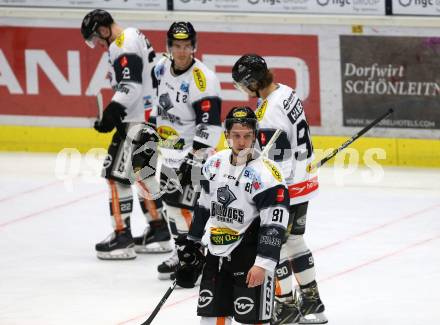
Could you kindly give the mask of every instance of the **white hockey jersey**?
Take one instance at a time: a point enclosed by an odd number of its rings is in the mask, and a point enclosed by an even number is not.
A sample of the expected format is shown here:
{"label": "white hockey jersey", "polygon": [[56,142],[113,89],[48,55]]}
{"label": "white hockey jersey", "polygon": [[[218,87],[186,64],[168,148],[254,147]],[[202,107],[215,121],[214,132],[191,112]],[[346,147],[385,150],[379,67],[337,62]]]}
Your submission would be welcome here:
{"label": "white hockey jersey", "polygon": [[132,28],[126,28],[115,41],[111,43],[108,50],[110,67],[109,72],[110,81],[113,89],[115,92],[111,100],[125,106],[127,114],[122,122],[144,122],[146,118],[151,112],[153,108],[153,97],[155,94],[153,79],[153,73],[155,53],[151,45],[144,35],[138,29]]}
{"label": "white hockey jersey", "polygon": [[192,148],[196,150],[208,147],[216,147],[222,131],[221,124],[221,111],[220,84],[215,74],[196,58],[191,67],[185,72],[179,75],[174,75],[171,70],[172,61],[165,57],[158,62],[155,68],[155,75],[159,83],[157,99],[157,115],[156,119],[157,131],[164,141],[161,145],[161,152],[164,164],[173,168],[178,168],[186,155]]}
{"label": "white hockey jersey", "polygon": [[260,157],[240,166],[235,166],[230,163],[231,149],[219,152],[208,159],[204,165],[203,172],[209,185],[203,186],[199,200],[194,212],[194,217],[188,237],[193,240],[201,240],[203,244],[207,246],[211,254],[218,256],[228,256],[240,243],[251,225],[256,221],[259,225],[257,247],[257,255],[255,264],[273,272],[278,262],[280,249],[286,230],[289,217],[288,208],[289,201],[287,189],[281,173],[275,162]]}
{"label": "white hockey jersey", "polygon": [[314,158],[313,147],[310,135],[309,126],[307,122],[302,103],[294,90],[286,85],[278,84],[279,88],[274,91],[264,100],[260,100],[256,113],[259,125],[258,142],[263,149],[277,128],[283,131],[268,156],[280,165],[288,187],[291,205],[308,201],[317,191],[318,187],[318,182],[317,175],[308,173],[306,169],[307,165],[312,162]]}

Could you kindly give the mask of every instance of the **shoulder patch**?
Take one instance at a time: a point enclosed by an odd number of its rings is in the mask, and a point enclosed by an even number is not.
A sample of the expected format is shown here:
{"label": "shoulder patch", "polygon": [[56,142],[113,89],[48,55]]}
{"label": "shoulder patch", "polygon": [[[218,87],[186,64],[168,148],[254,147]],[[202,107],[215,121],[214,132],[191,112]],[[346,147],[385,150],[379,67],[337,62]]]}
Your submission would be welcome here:
{"label": "shoulder patch", "polygon": [[280,182],[282,181],[282,177],[280,172],[276,166],[269,160],[265,159],[263,159],[263,162],[264,164],[272,174],[277,181]]}
{"label": "shoulder patch", "polygon": [[124,40],[125,39],[124,32],[123,32],[116,38],[115,43],[120,49],[123,46]]}
{"label": "shoulder patch", "polygon": [[195,83],[198,89],[202,92],[204,92],[206,89],[206,78],[202,70],[196,67],[193,70],[193,75]]}
{"label": "shoulder patch", "polygon": [[255,113],[258,121],[261,121],[263,119],[267,106],[267,99],[265,99],[257,109]]}
{"label": "shoulder patch", "polygon": [[161,62],[159,62],[154,68],[155,77],[158,79],[161,79],[162,76],[165,72],[165,67],[163,63]]}

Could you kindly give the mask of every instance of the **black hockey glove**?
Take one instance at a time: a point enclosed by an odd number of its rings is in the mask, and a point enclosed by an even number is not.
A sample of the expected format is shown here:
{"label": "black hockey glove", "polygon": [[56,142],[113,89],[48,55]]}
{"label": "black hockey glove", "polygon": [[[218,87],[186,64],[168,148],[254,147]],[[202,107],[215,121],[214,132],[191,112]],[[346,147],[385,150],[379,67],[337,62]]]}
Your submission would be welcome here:
{"label": "black hockey glove", "polygon": [[181,165],[179,169],[179,173],[178,174],[180,179],[180,183],[183,188],[187,185],[194,185],[192,186],[200,185],[200,181],[203,179],[202,172],[202,168],[204,160],[196,158],[192,153],[188,153]]}
{"label": "black hockey glove", "polygon": [[180,235],[175,241],[176,246],[179,259],[179,264],[175,273],[176,279],[176,284],[184,288],[193,288],[196,282],[202,271],[204,263],[205,258],[203,252],[203,248],[200,243],[197,243],[187,239],[185,235]]}
{"label": "black hockey glove", "polygon": [[[135,172],[141,169],[146,166],[150,167],[155,171],[157,159],[157,155],[152,161],[152,157],[156,154],[157,150],[157,146],[159,142],[158,136],[153,126],[149,125],[143,129],[135,146],[132,159],[133,169]],[[142,176],[145,178],[145,175]]]}
{"label": "black hockey glove", "polygon": [[126,108],[122,105],[113,101],[109,103],[109,104],[105,110],[104,110],[102,119],[95,121],[94,125],[94,129],[101,133],[107,133],[112,131],[115,127],[119,129],[122,125],[122,121],[126,114]]}

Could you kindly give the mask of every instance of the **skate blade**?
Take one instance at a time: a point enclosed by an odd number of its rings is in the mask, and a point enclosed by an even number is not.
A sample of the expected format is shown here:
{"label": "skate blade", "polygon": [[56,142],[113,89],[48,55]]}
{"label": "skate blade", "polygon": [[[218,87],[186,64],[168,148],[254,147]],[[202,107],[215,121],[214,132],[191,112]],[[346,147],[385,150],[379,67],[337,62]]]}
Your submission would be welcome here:
{"label": "skate blade", "polygon": [[299,321],[299,324],[325,324],[329,322],[324,314],[325,313],[317,313],[315,314],[309,314],[301,317]]}
{"label": "skate blade", "polygon": [[145,254],[156,254],[167,253],[172,252],[173,248],[169,242],[170,241],[165,241],[167,242],[157,242],[146,245],[136,245],[135,247],[135,251],[136,253]]}
{"label": "skate blade", "polygon": [[134,248],[127,248],[125,249],[121,249],[115,250],[108,252],[95,252],[97,253],[97,257],[102,260],[131,260],[136,258],[137,256],[135,251]]}

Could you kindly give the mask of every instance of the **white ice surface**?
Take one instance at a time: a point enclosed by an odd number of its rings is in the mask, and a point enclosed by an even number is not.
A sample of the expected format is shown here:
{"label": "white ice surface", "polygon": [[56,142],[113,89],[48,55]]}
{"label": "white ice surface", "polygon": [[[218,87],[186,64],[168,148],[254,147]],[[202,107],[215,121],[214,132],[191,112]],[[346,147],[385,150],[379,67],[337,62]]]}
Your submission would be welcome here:
{"label": "white ice surface", "polygon": [[[146,319],[169,286],[169,282],[157,280],[156,267],[167,255],[140,255],[133,261],[100,261],[95,257],[94,244],[103,239],[112,231],[108,214],[107,185],[99,176],[99,162],[82,160],[78,170],[73,163],[63,169],[56,165],[55,155],[1,153],[0,158],[0,325],[25,324],[35,325],[64,324],[140,324]],[[372,172],[365,168],[344,176],[344,170],[323,167],[320,172],[320,193],[310,204],[307,223],[306,240],[314,255],[320,290],[330,325],[401,325],[440,324],[440,170],[432,169],[385,168],[382,180],[371,182]],[[199,320],[196,315],[197,289],[176,289],[158,315],[153,324],[198,324]],[[141,233],[146,223],[136,203],[132,219],[134,235]],[[73,178],[63,179],[63,171],[70,170]]]}

